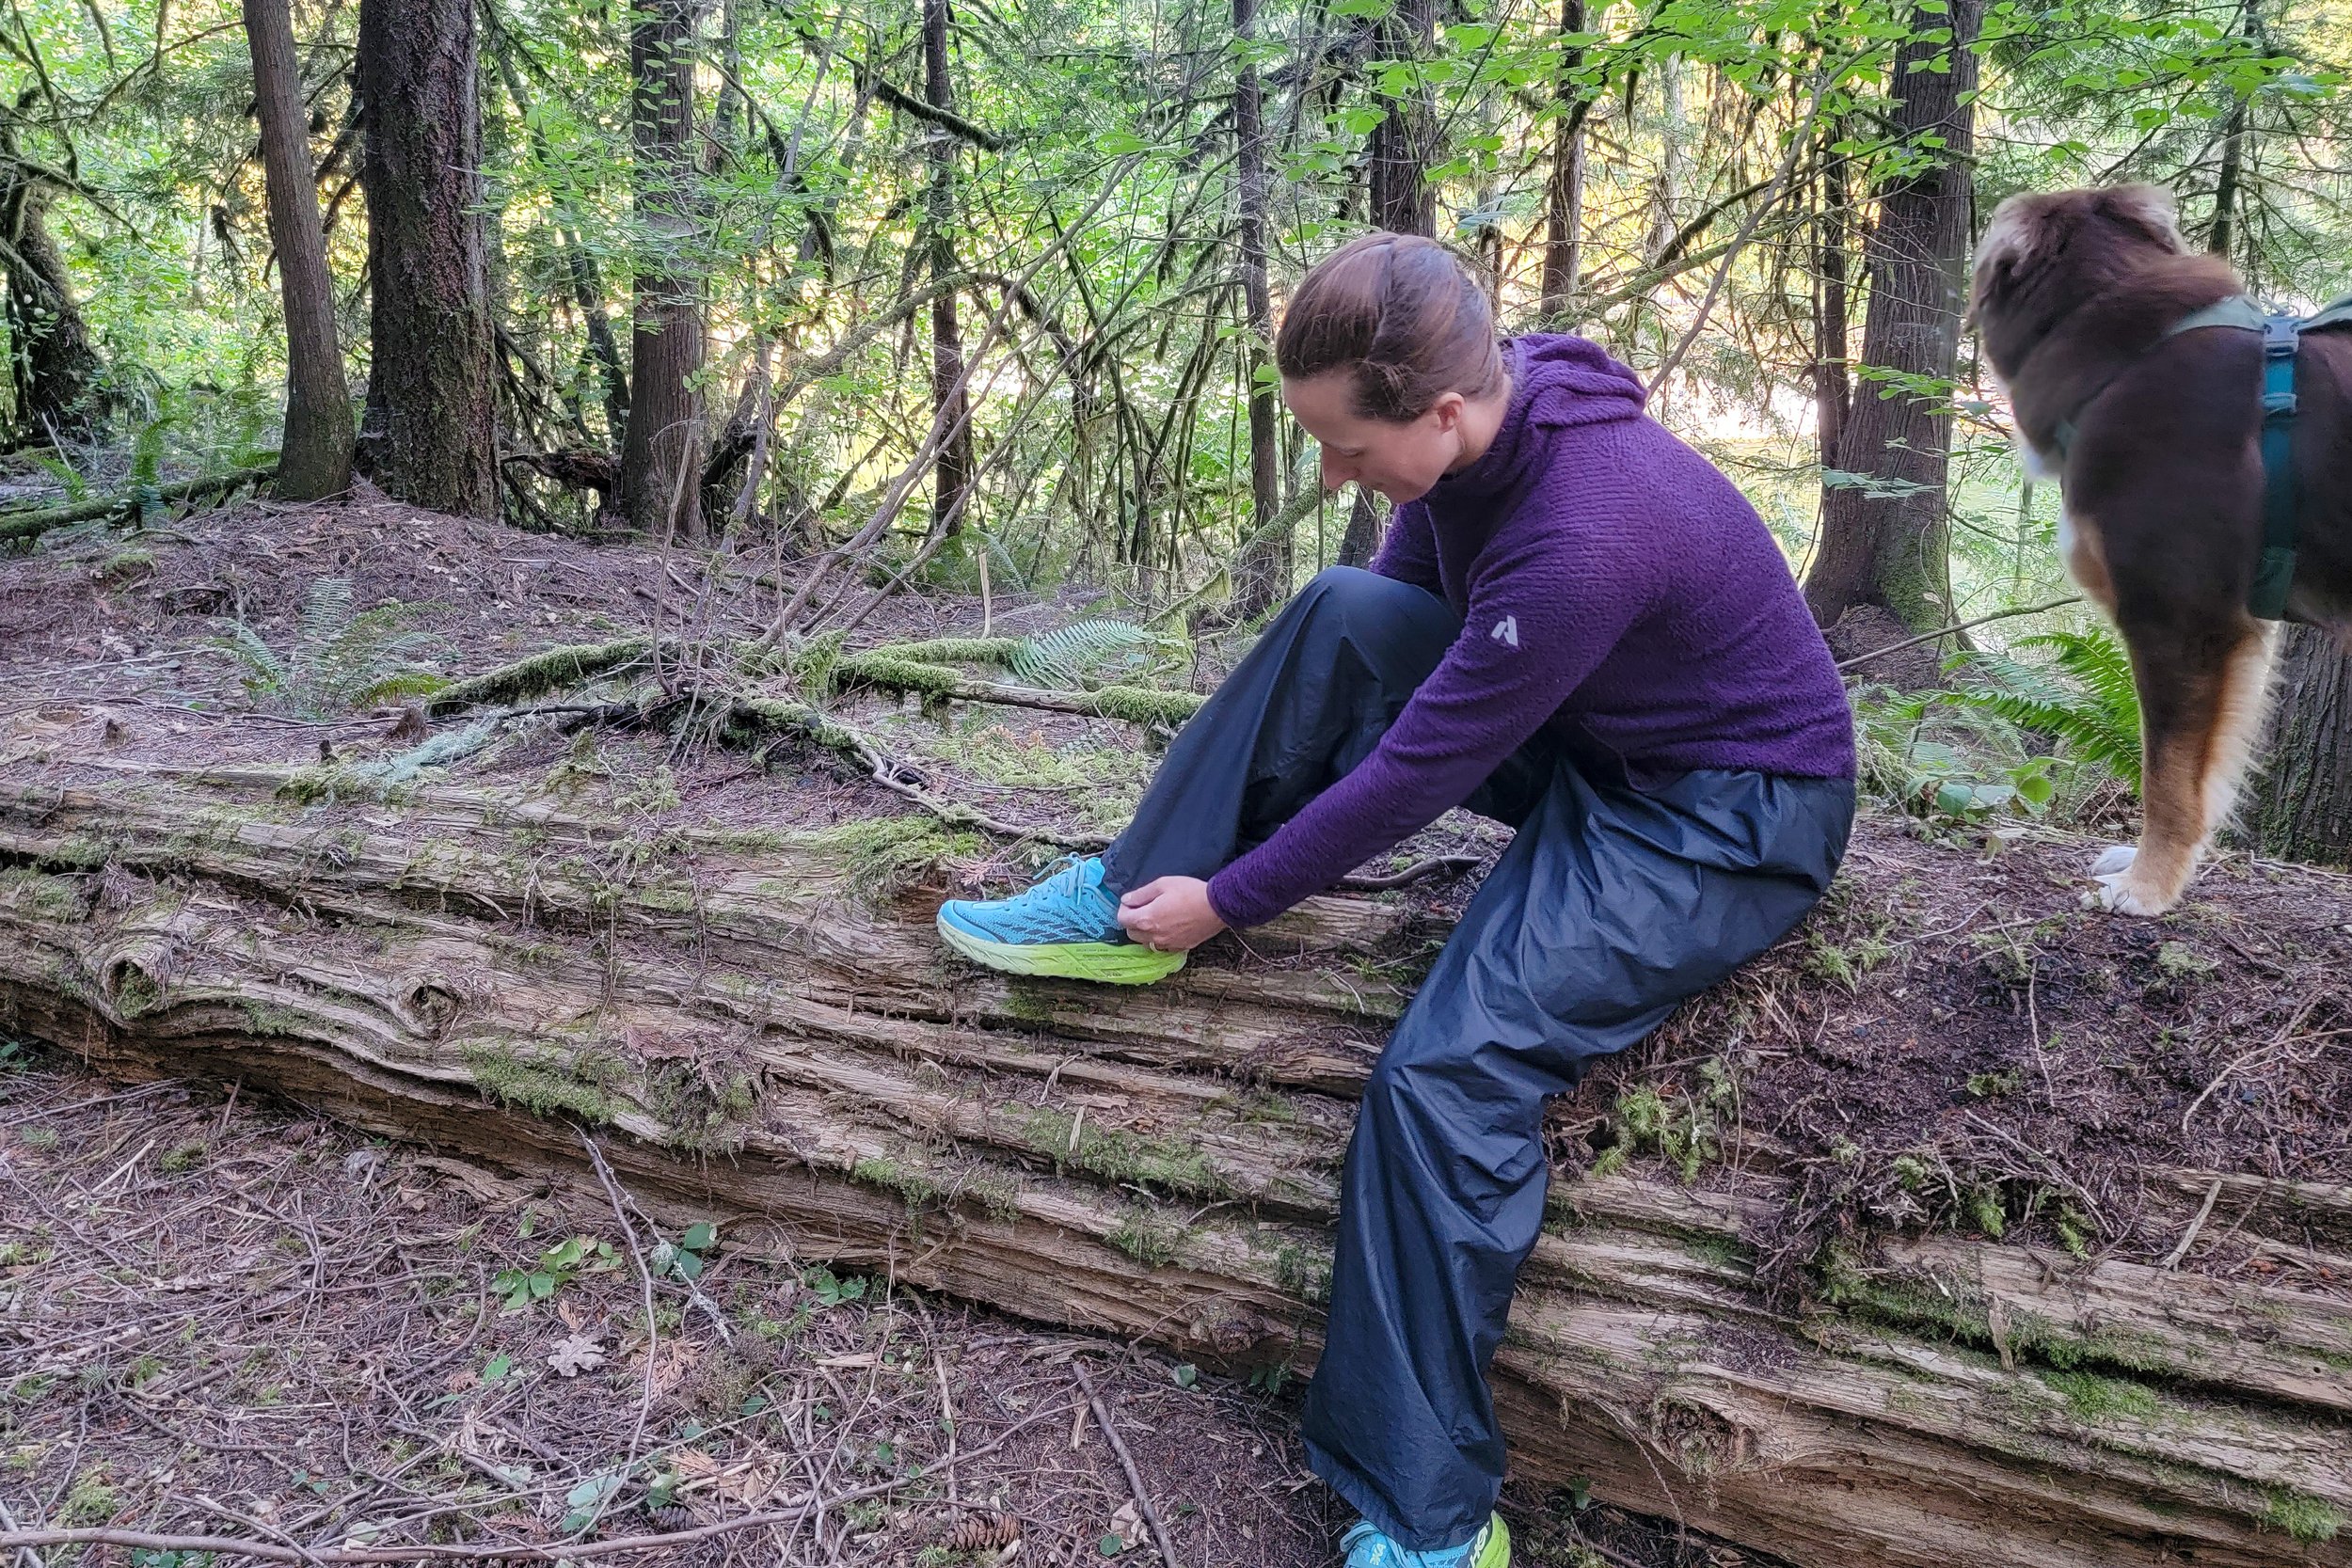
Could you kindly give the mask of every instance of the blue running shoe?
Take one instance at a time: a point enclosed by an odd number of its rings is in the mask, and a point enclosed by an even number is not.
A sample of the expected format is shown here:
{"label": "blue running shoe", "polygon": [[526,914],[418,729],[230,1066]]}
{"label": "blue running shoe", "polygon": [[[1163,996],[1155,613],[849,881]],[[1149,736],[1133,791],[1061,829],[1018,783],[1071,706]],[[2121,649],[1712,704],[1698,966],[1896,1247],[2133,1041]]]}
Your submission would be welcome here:
{"label": "blue running shoe", "polygon": [[1341,1544],[1346,1553],[1345,1568],[1510,1568],[1510,1533],[1501,1515],[1495,1513],[1473,1539],[1463,1545],[1444,1549],[1417,1551],[1406,1548],[1367,1521],[1359,1520],[1343,1534]]}
{"label": "blue running shoe", "polygon": [[1157,981],[1184,965],[1186,954],[1152,950],[1130,940],[1117,919],[1118,901],[1103,888],[1104,863],[1100,857],[1066,856],[1025,892],[995,901],[954,900],[944,903],[936,917],[940,935],[950,947],[979,963],[1008,973],[1137,985]]}

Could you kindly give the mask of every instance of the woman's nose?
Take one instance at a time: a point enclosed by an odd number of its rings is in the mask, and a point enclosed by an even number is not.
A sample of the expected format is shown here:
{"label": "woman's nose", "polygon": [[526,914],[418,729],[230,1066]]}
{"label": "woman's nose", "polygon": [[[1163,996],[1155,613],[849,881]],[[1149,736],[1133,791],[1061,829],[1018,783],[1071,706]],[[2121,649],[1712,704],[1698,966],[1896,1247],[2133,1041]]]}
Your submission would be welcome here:
{"label": "woman's nose", "polygon": [[1354,476],[1348,466],[1327,449],[1321,452],[1321,471],[1323,487],[1327,491],[1335,491],[1349,482]]}

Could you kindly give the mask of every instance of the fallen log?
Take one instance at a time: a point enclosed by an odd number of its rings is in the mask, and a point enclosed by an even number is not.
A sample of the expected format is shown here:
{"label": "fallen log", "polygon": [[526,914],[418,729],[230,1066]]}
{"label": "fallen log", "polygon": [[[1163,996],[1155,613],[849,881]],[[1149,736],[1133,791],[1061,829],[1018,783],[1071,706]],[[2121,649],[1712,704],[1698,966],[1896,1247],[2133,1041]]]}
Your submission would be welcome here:
{"label": "fallen log", "polygon": [[162,486],[140,486],[128,495],[116,495],[49,509],[0,515],[0,543],[32,540],[54,529],[116,515],[142,521],[151,509],[227,494],[248,484],[262,484],[276,476],[275,464],[177,482]]}
{"label": "fallen log", "polygon": [[[1312,1366],[1338,1170],[1357,1091],[1410,983],[1396,956],[1432,934],[1406,905],[1325,898],[1152,990],[1129,993],[976,972],[942,955],[917,889],[974,844],[921,816],[787,832],[640,827],[521,792],[434,784],[389,802],[305,803],[298,768],[190,769],[83,759],[0,775],[0,1029],[51,1040],[117,1075],[206,1077],[278,1092],[372,1129],[522,1169],[576,1173],[583,1126],[637,1194],[668,1212],[723,1218],[728,1243],[867,1269],[1036,1319],[1145,1338],[1233,1367]],[[1794,1200],[1765,1149],[1734,1180],[1690,1186],[1655,1164],[1559,1180],[1495,1373],[1520,1471],[1690,1524],[1808,1566],[2352,1563],[2352,1307],[2336,1295],[1932,1232],[1832,1246],[1796,1296],[1761,1276],[1756,1241]],[[2159,1169],[2148,1192],[2185,1230],[2217,1182],[2233,1191],[2232,1225],[2352,1278],[2352,1192],[2320,1183]]]}

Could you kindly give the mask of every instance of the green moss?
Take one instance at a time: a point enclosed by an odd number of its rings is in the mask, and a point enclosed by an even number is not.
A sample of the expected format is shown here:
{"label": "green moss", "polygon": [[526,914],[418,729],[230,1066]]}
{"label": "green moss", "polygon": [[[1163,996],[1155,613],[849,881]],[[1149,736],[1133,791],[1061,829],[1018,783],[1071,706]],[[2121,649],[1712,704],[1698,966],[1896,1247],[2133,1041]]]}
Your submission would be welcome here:
{"label": "green moss", "polygon": [[718,1069],[704,1063],[672,1063],[648,1076],[644,1087],[645,1107],[665,1125],[667,1146],[704,1155],[734,1154],[743,1144],[748,1121],[757,1107],[757,1083],[747,1071]]}
{"label": "green moss", "polygon": [[267,1004],[246,1002],[239,1005],[250,1033],[262,1037],[305,1037],[309,1032],[307,1021],[301,1015],[287,1008]]}
{"label": "green moss", "polygon": [[911,1211],[940,1202],[949,1192],[919,1166],[886,1158],[869,1158],[858,1161],[852,1165],[850,1173],[853,1179],[863,1183],[895,1193]]}
{"label": "green moss", "polygon": [[1207,697],[1190,692],[1112,684],[1085,694],[1089,708],[1097,715],[1144,725],[1160,724],[1173,727],[1180,726],[1205,704]]}
{"label": "green moss", "polygon": [[1024,644],[1020,638],[941,638],[872,649],[869,655],[884,655],[914,661],[943,664],[966,663],[1008,668]]}
{"label": "green moss", "polygon": [[437,717],[472,706],[506,704],[583,683],[644,660],[652,651],[652,639],[639,636],[600,644],[554,647],[516,662],[444,687],[431,697],[429,711]]}
{"label": "green moss", "polygon": [[949,830],[929,816],[913,815],[860,819],[809,836],[810,846],[841,856],[846,878],[862,900],[872,906],[885,905],[906,891],[929,880],[949,859],[973,857],[984,852],[984,843],[975,834]]}
{"label": "green moss", "polygon": [[144,970],[126,965],[115,988],[116,1007],[120,1017],[127,1021],[153,1012],[163,1005],[164,989]]}
{"label": "green moss", "polygon": [[2078,1420],[2090,1421],[2124,1418],[2145,1421],[2155,1419],[2159,1407],[2155,1392],[2143,1384],[2080,1371],[2052,1371],[2040,1374],[2043,1382],[2065,1400],[2070,1411]]}
{"label": "green moss", "polygon": [[544,1048],[524,1049],[503,1041],[469,1044],[461,1053],[478,1088],[484,1095],[546,1117],[568,1114],[597,1124],[610,1123],[623,1107],[612,1090],[627,1072],[621,1062],[608,1053],[585,1050],[567,1059]]}
{"label": "green moss", "polygon": [[1030,1111],[1023,1130],[1025,1143],[1053,1160],[1057,1169],[1067,1165],[1116,1181],[1136,1181],[1188,1195],[1216,1196],[1232,1196],[1197,1144],[1183,1138],[1100,1129],[1055,1109]]}
{"label": "green moss", "polygon": [[859,736],[805,704],[776,698],[739,698],[731,706],[725,731],[737,744],[755,744],[764,736],[782,735],[804,739],[856,756],[863,743]]}
{"label": "green moss", "polygon": [[2344,1516],[2338,1510],[2317,1497],[2276,1488],[2266,1494],[2265,1506],[2259,1519],[2265,1528],[2282,1531],[2300,1544],[2314,1544],[2333,1540],[2343,1528]]}
{"label": "green moss", "polygon": [[1147,1266],[1158,1267],[1178,1258],[1190,1232],[1166,1215],[1151,1209],[1137,1208],[1127,1211],[1106,1238],[1110,1244]]}
{"label": "green moss", "polygon": [[1276,1249],[1274,1274],[1277,1286],[1311,1305],[1322,1305],[1328,1300],[1333,1261],[1329,1253],[1292,1241],[1284,1241]]}
{"label": "green moss", "polygon": [[13,867],[0,871],[0,900],[32,918],[59,922],[74,922],[84,917],[83,883],[28,867]]}
{"label": "green moss", "polygon": [[834,688],[865,684],[894,691],[917,693],[930,697],[951,697],[964,683],[965,677],[954,668],[902,657],[891,650],[878,650],[843,657],[831,672]]}

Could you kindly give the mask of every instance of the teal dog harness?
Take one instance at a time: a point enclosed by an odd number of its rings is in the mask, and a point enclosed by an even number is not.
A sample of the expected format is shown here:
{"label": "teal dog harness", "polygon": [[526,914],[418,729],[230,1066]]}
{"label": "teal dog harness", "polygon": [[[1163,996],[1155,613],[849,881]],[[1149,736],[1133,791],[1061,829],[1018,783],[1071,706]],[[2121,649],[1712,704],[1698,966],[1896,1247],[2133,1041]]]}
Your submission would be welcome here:
{"label": "teal dog harness", "polygon": [[[2292,461],[2293,428],[2299,404],[2295,382],[2300,337],[2312,331],[2352,325],[2352,294],[2308,317],[2266,312],[2247,295],[2228,297],[2194,312],[2167,328],[2158,344],[2185,332],[2212,326],[2261,333],[2264,352],[2261,443],[2264,486],[2262,548],[2248,602],[2249,612],[2260,620],[2282,621],[2296,569],[2297,540],[2297,500]],[[2072,448],[2079,419],[2130,365],[2125,366],[2084,401],[2074,420],[2059,420],[2051,437],[2062,463]]]}

